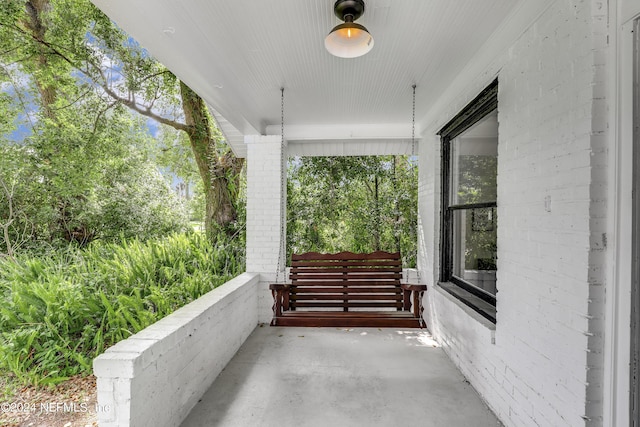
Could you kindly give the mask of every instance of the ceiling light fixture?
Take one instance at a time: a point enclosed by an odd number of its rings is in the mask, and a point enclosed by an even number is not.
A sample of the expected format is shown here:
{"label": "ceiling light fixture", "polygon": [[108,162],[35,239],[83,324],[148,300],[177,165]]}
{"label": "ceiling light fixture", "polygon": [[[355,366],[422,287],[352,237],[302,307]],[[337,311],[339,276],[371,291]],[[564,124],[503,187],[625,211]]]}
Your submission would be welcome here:
{"label": "ceiling light fixture", "polygon": [[365,27],[354,22],[364,13],[365,5],[363,0],[337,0],[334,5],[334,12],[337,17],[341,19],[345,23],[335,26],[325,39],[325,47],[332,55],[343,58],[353,58],[361,56],[367,53],[373,48],[374,42],[373,38]]}

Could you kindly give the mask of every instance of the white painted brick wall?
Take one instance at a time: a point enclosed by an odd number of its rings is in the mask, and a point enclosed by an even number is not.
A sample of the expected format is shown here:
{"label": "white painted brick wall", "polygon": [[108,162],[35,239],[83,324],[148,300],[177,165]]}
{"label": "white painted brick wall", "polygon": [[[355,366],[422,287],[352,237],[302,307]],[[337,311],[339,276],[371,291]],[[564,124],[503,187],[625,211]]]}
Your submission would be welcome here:
{"label": "white painted brick wall", "polygon": [[280,223],[282,197],[286,198],[286,194],[282,185],[282,150],[281,139],[279,135],[262,136],[245,136],[247,147],[247,258],[247,272],[275,274],[277,268],[281,234]]}
{"label": "white painted brick wall", "polygon": [[102,410],[98,412],[98,420],[101,427],[165,427],[175,427],[181,423],[257,325],[258,321],[257,311],[259,275],[244,273],[187,305],[128,339],[118,343],[94,360],[94,372],[97,378],[98,404]]}
{"label": "white painted brick wall", "polygon": [[[269,324],[273,317],[273,306],[274,302],[272,294],[269,288],[269,283],[276,283],[276,277],[275,273],[268,274],[264,273],[260,275],[261,279],[258,285],[258,307],[257,314],[259,324]],[[285,276],[281,274],[278,278],[279,282],[283,282]]]}
{"label": "white painted brick wall", "polygon": [[259,273],[261,278],[258,287],[258,307],[257,314],[259,323],[269,323],[273,315],[272,307],[273,301],[268,285],[285,279],[284,270],[286,266],[286,260],[283,254],[280,267],[281,271],[276,278],[281,237],[286,238],[286,225],[281,231],[281,206],[282,198],[286,198],[286,178],[283,185],[281,172],[285,166],[282,162],[282,144],[280,135],[272,135],[264,136],[257,135],[244,137],[247,148],[247,227],[246,238],[247,256],[246,267],[248,272]]}
{"label": "white painted brick wall", "polygon": [[[591,0],[556,0],[528,30],[458,97],[427,129],[438,130],[498,74],[499,81],[498,234],[498,267],[497,322],[495,329],[441,290],[430,290],[426,312],[431,329],[453,360],[507,426],[572,426],[597,425],[602,422],[602,328],[604,305],[606,183],[607,106],[605,82],[607,2]],[[439,273],[440,141],[431,131],[422,136],[420,185],[421,265],[427,276],[437,279]],[[550,202],[550,211],[544,208]]]}

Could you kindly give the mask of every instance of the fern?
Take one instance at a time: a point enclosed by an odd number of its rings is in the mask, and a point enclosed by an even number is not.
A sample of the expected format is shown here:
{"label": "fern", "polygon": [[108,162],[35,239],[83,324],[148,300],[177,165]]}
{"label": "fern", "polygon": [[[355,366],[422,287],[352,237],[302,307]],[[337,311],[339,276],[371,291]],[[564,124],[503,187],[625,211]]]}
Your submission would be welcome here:
{"label": "fern", "polygon": [[241,247],[235,247],[233,242],[220,243],[215,247],[200,234],[175,234],[160,240],[122,240],[119,244],[95,242],[83,250],[71,248],[43,257],[22,257],[13,262],[0,260],[0,372],[12,372],[20,382],[35,384],[55,384],[73,375],[91,373],[92,360],[110,346],[132,335],[240,273],[244,268],[244,255]]}

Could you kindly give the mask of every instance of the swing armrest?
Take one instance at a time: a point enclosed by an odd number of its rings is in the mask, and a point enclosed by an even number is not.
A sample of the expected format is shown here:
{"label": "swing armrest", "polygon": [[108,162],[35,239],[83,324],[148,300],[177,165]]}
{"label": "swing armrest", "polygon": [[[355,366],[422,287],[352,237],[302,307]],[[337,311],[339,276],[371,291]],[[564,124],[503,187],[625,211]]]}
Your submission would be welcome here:
{"label": "swing armrest", "polygon": [[272,321],[272,325],[275,325],[276,318],[281,316],[283,310],[285,311],[289,310],[289,284],[269,284],[269,289],[271,290],[274,301],[273,307],[274,317]]}
{"label": "swing armrest", "polygon": [[[423,294],[427,289],[427,285],[417,284],[401,284],[401,288],[403,291],[403,300],[404,310],[409,311],[413,310],[413,314],[415,318],[421,318],[424,309],[422,305],[422,300]],[[413,293],[413,304],[411,296]]]}
{"label": "swing armrest", "polygon": [[403,283],[402,285],[401,283],[401,288],[406,291],[409,291],[422,292],[427,290],[427,285],[419,284],[409,284]]}

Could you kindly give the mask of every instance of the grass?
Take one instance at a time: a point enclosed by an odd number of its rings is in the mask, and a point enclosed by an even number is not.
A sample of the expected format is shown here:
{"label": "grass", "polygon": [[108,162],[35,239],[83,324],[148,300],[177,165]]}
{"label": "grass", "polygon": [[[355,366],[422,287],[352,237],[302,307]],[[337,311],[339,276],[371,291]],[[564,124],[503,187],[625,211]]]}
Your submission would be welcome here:
{"label": "grass", "polygon": [[225,282],[243,270],[244,262],[239,252],[221,244],[215,247],[200,233],[173,235],[163,239],[146,241],[124,240],[118,244],[95,242],[85,249],[69,249],[44,257],[18,257],[16,261],[0,261],[0,372],[10,373],[14,380],[20,383],[40,385],[57,384],[75,375],[87,375],[91,373],[93,359],[111,345],[130,336]]}

